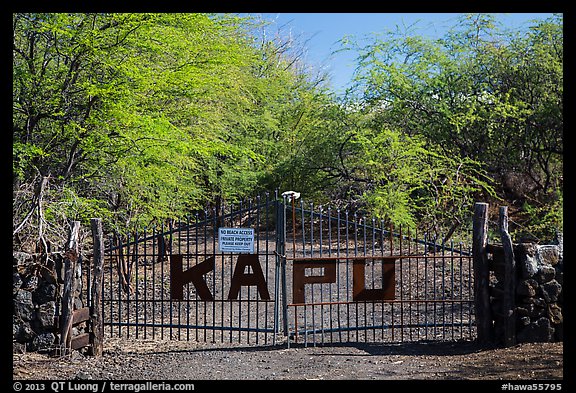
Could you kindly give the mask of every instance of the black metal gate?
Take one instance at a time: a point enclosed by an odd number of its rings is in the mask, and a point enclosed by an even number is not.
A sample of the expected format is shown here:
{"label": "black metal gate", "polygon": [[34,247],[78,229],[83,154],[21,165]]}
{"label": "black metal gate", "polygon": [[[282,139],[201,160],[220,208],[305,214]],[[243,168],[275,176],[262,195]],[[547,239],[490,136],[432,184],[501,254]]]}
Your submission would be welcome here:
{"label": "black metal gate", "polygon": [[[104,325],[108,325],[106,335],[115,336],[224,342],[274,343],[278,327],[278,260],[276,249],[278,242],[276,227],[279,203],[267,196],[247,203],[200,212],[184,220],[176,220],[167,227],[154,228],[126,238],[110,237],[109,244],[119,244],[109,248],[105,264],[103,299]],[[245,260],[245,254],[219,251],[218,229],[222,227],[254,229],[253,256],[257,259]],[[257,264],[260,268],[258,279],[265,284],[265,288],[251,285]]]}
{"label": "black metal gate", "polygon": [[401,342],[406,341],[473,339],[475,335],[473,304],[473,273],[471,251],[460,242],[445,244],[429,237],[384,227],[382,222],[337,210],[310,205],[276,193],[272,199],[269,195],[246,203],[200,212],[191,217],[127,236],[109,236],[104,271],[102,305],[106,335],[156,339],[169,339],[256,344],[299,343],[308,344],[355,341]]}
{"label": "black metal gate", "polygon": [[287,304],[285,310],[285,328],[291,342],[308,344],[357,341],[397,342],[427,340],[450,340],[471,339],[475,337],[472,252],[462,241],[442,242],[425,234],[421,239],[418,233],[403,232],[401,227],[395,232],[390,228],[385,228],[383,222],[311,204],[306,208],[303,201],[297,203],[283,203],[287,210],[285,263]]}

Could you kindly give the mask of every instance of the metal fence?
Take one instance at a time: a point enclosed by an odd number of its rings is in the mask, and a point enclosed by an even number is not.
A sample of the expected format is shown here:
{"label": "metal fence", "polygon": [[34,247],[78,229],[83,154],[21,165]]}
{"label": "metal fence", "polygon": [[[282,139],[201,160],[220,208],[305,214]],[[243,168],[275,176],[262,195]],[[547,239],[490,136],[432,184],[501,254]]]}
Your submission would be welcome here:
{"label": "metal fence", "polygon": [[[106,336],[117,336],[256,344],[299,343],[306,345],[331,342],[366,341],[401,342],[405,341],[473,339],[475,335],[472,258],[470,250],[460,242],[445,244],[427,236],[384,227],[381,222],[348,212],[319,207],[269,194],[252,201],[200,212],[191,217],[123,237],[117,235],[108,237],[104,271],[102,305]],[[246,253],[222,250],[219,228],[251,229],[253,249]]]}
{"label": "metal fence", "polygon": [[[126,239],[110,237],[108,241],[110,246],[105,263],[103,298],[104,324],[108,326],[106,334],[119,336],[167,339],[241,342],[270,343],[270,337],[275,337],[278,314],[276,300],[278,296],[275,247],[277,243],[275,225],[278,203],[267,197],[249,203],[201,212],[184,220],[177,220],[170,225],[143,231]],[[254,252],[261,264],[262,273],[270,295],[268,299],[262,299],[258,290],[249,285],[241,285],[232,300],[228,299],[240,254],[218,252],[218,227],[255,228]],[[192,268],[197,270],[195,277],[202,278],[180,286],[181,293],[174,287],[180,277]]]}
{"label": "metal fence", "polygon": [[307,209],[302,201],[298,206],[288,204],[286,267],[287,275],[287,288],[294,288],[291,295],[287,289],[288,301],[285,319],[290,342],[316,343],[358,341],[402,342],[407,341],[473,339],[475,332],[473,305],[473,272],[471,250],[459,242],[446,244],[428,236],[384,227],[383,222],[336,210],[310,205]]}

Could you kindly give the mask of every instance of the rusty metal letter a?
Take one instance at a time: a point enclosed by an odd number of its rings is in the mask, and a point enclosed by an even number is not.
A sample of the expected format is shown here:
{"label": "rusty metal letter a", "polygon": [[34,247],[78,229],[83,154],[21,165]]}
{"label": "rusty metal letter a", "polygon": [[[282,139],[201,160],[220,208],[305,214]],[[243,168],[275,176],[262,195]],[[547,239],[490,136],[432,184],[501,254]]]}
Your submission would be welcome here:
{"label": "rusty metal letter a", "polygon": [[[231,286],[228,296],[228,300],[234,300],[238,298],[238,295],[242,286],[256,286],[262,300],[270,300],[270,297],[267,286],[260,263],[256,254],[240,254],[238,258],[231,282]],[[252,273],[245,273],[245,268],[249,266],[252,270]]]}

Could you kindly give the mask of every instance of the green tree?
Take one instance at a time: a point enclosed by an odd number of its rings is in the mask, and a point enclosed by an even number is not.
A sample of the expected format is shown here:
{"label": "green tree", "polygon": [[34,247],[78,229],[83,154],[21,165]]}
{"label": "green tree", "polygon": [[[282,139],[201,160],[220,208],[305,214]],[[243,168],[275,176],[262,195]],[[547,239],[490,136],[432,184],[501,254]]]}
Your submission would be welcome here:
{"label": "green tree", "polygon": [[271,185],[262,181],[274,169],[294,118],[299,116],[300,95],[315,88],[300,66],[298,56],[288,53],[282,41],[256,40],[250,31],[259,26],[250,20],[231,15],[187,14],[14,14],[13,109],[14,235],[23,244],[41,222],[39,237],[43,242],[46,229],[53,229],[55,239],[65,236],[66,218],[85,220],[96,215],[105,218],[109,229],[120,231],[185,215],[192,210],[251,195]]}
{"label": "green tree", "polygon": [[[38,228],[38,236],[45,245],[44,229],[65,232],[65,225],[48,225],[54,218],[52,212],[74,207],[98,209],[102,207],[101,202],[81,193],[88,188],[86,178],[110,161],[107,157],[116,155],[111,136],[101,127],[95,115],[114,92],[117,82],[109,54],[119,47],[125,38],[139,22],[137,17],[88,14],[13,14],[13,115],[14,233],[24,242],[26,237],[25,228]],[[41,201],[46,203],[46,218]]]}
{"label": "green tree", "polygon": [[[398,130],[410,136],[423,135],[427,149],[448,156],[480,163],[494,181],[499,198],[508,199],[517,209],[526,204],[542,208],[547,205],[551,208],[562,195],[563,111],[562,65],[563,47],[561,15],[544,21],[536,21],[526,30],[508,31],[498,27],[490,15],[464,15],[457,25],[441,38],[433,39],[420,36],[413,31],[391,31],[361,49],[356,77],[357,85],[357,99],[361,99],[373,114],[374,127],[386,127]],[[527,229],[530,225],[528,220],[521,223]],[[485,192],[483,198],[491,198]]]}

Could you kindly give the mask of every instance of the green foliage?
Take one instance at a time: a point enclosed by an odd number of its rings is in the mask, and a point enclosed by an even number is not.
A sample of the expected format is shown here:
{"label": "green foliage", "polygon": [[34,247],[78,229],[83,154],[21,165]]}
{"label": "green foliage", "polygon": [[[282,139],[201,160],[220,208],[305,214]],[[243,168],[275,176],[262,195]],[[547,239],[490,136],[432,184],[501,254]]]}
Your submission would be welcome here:
{"label": "green foliage", "polygon": [[106,225],[119,231],[185,215],[196,209],[225,200],[234,201],[273,186],[262,182],[274,170],[283,144],[300,106],[298,98],[315,88],[284,50],[284,43],[264,40],[259,44],[250,32],[258,26],[248,19],[230,15],[188,14],[14,14],[13,170],[16,190],[37,187],[42,177],[48,177],[51,190],[61,190],[61,195],[51,192],[24,202],[24,193],[14,193],[20,207],[14,226],[25,221],[26,206],[43,199],[45,218],[57,220],[63,217],[85,219],[86,215],[97,214],[105,219]]}
{"label": "green foliage", "polygon": [[[80,221],[82,225],[88,227],[90,224],[90,219],[96,217],[102,218],[109,221],[111,214],[105,201],[94,198],[88,198],[77,195],[75,191],[67,186],[63,189],[58,191],[58,195],[57,202],[52,203],[46,208],[44,217],[47,222],[57,222],[64,223],[68,220]],[[57,198],[48,194],[48,197]]]}
{"label": "green foliage", "polygon": [[264,191],[294,189],[308,201],[362,211],[393,224],[439,232],[469,218],[474,200],[503,197],[504,189],[497,181],[511,171],[530,178],[536,187],[517,199],[524,213],[524,227],[543,234],[561,224],[561,198],[548,198],[562,193],[563,116],[562,17],[536,22],[522,33],[501,31],[488,15],[468,15],[442,39],[433,40],[398,30],[379,37],[363,48],[358,62],[355,94],[340,101],[323,85],[324,77],[306,69],[299,44],[279,33],[271,34],[259,20],[232,15],[149,13],[58,13],[33,14],[13,13],[13,152],[14,228],[43,237],[64,227],[67,219],[87,220],[95,215],[104,218],[106,227],[121,232],[187,215],[194,210],[240,200]]}
{"label": "green foliage", "polygon": [[539,206],[525,202],[522,208],[523,216],[523,223],[519,226],[510,231],[513,237],[520,240],[525,237],[536,240],[543,244],[551,244],[556,240],[556,236],[559,232],[563,232],[563,196],[561,192],[556,195],[552,195],[550,203]]}
{"label": "green foliage", "polygon": [[[427,149],[456,161],[442,168],[460,168],[460,162],[473,163],[474,171],[481,169],[493,180],[498,199],[513,195],[511,202],[518,207],[531,198],[540,206],[547,206],[548,196],[562,190],[563,130],[563,55],[562,16],[556,16],[548,20],[536,22],[526,30],[508,31],[501,29],[490,15],[464,15],[456,26],[440,39],[430,39],[418,36],[412,31],[390,31],[362,48],[356,75],[356,87],[354,99],[363,101],[376,129],[387,127],[411,136],[422,136]],[[483,175],[468,178],[467,187],[455,193],[453,203],[464,197],[469,202],[471,194],[490,200],[494,197]],[[504,180],[509,173],[520,173],[536,185],[529,190],[506,190]],[[419,201],[420,206],[430,206],[434,199]]]}
{"label": "green foliage", "polygon": [[474,203],[474,195],[480,192],[494,193],[489,180],[479,164],[469,159],[457,157],[450,157],[426,148],[424,140],[418,136],[411,137],[401,132],[384,129],[378,131],[371,129],[361,129],[350,139],[351,147],[355,152],[354,157],[348,165],[351,170],[350,175],[364,183],[362,198],[366,203],[370,212],[396,226],[400,225],[413,228],[417,226],[431,231],[449,227],[453,222],[465,219]]}

